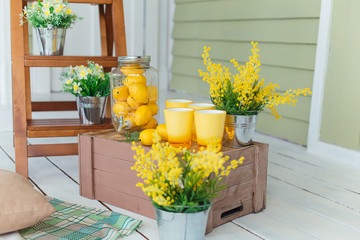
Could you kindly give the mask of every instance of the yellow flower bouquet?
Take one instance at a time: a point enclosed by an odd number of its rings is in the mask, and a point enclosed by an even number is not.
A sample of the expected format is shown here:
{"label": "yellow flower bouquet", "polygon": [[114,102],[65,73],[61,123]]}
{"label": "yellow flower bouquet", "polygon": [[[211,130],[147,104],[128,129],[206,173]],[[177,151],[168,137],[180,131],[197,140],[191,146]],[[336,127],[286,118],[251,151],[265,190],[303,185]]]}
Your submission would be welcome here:
{"label": "yellow flower bouquet", "polygon": [[296,96],[311,94],[309,88],[293,90],[291,88],[282,94],[278,93],[279,85],[270,82],[266,86],[263,79],[259,81],[259,73],[261,64],[259,58],[257,43],[252,42],[252,56],[249,57],[249,61],[244,65],[240,65],[234,58],[230,61],[239,72],[233,75],[232,75],[227,67],[222,67],[221,64],[212,63],[209,53],[210,47],[204,47],[204,53],[202,56],[204,61],[204,65],[207,66],[206,71],[199,70],[200,75],[210,86],[210,91],[209,91],[211,100],[217,109],[224,110],[231,115],[256,115],[265,109],[265,107],[271,110],[271,114],[276,116],[276,120],[281,117],[278,113],[277,106],[280,104],[285,104],[294,105],[297,101]]}
{"label": "yellow flower bouquet", "polygon": [[222,178],[230,173],[231,169],[235,169],[243,161],[243,157],[237,160],[233,160],[225,166],[229,159],[229,157],[220,152],[220,146],[215,140],[204,150],[196,153],[188,150],[180,150],[171,146],[167,143],[161,143],[159,135],[155,131],[153,144],[151,150],[145,153],[145,149],[134,144],[133,148],[136,152],[135,158],[135,163],[132,169],[138,172],[136,174],[144,180],[136,185],[142,188],[143,192],[152,200],[154,206],[159,209],[170,212],[183,213],[189,213],[203,211],[210,207],[212,199],[216,197],[218,192],[226,188],[221,184]]}

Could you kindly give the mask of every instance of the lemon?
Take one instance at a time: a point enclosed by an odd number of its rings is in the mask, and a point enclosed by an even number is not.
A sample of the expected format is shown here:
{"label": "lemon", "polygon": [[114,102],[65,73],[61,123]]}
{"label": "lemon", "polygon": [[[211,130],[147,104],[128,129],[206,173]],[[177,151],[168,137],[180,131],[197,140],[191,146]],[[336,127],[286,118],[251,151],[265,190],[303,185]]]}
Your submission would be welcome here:
{"label": "lemon", "polygon": [[150,109],[152,116],[156,115],[158,113],[158,109],[159,109],[157,104],[155,103],[149,103],[148,105]]}
{"label": "lemon", "polygon": [[144,68],[140,68],[140,66],[139,65],[136,65],[132,66],[123,67],[119,70],[122,72],[126,75],[131,75],[131,74],[135,75],[138,74],[142,74],[146,71],[145,70]]}
{"label": "lemon", "polygon": [[126,86],[128,86],[134,83],[140,83],[144,85],[146,85],[146,77],[142,75],[128,75],[123,82]]}
{"label": "lemon", "polygon": [[141,104],[142,103],[136,102],[130,95],[127,99],[127,103],[130,107],[131,109],[136,110]]}
{"label": "lemon", "polygon": [[127,87],[125,86],[120,86],[122,87],[117,87],[113,89],[113,98],[118,101],[126,101],[129,95],[129,91]]}
{"label": "lemon", "polygon": [[135,101],[136,102],[141,103],[145,103],[149,100],[148,99],[147,89],[145,85],[140,83],[134,83],[129,85],[129,91],[130,95]]}
{"label": "lemon", "polygon": [[157,126],[156,129],[156,130],[160,136],[162,140],[163,140],[167,141],[168,139],[167,131],[166,126],[166,124],[161,124]]}
{"label": "lemon", "polygon": [[146,124],[141,127],[144,129],[155,129],[157,127],[158,123],[156,119],[155,118],[151,118]]}
{"label": "lemon", "polygon": [[140,142],[144,145],[152,145],[153,141],[153,135],[156,130],[154,129],[148,129],[144,130],[140,133],[139,138],[140,138]]}
{"label": "lemon", "polygon": [[115,115],[120,116],[125,116],[130,110],[130,108],[128,104],[124,102],[118,102],[113,105],[113,111]]}
{"label": "lemon", "polygon": [[129,113],[125,118],[124,116],[124,120],[128,127],[129,126],[131,128],[136,127],[135,118],[135,114],[133,113]]}
{"label": "lemon", "polygon": [[135,122],[137,126],[140,126],[144,125],[149,122],[149,121],[152,117],[150,109],[147,105],[143,105],[139,107],[138,108],[135,113]]}
{"label": "lemon", "polygon": [[150,104],[151,103],[155,103],[157,101],[158,97],[158,91],[156,86],[150,85],[148,86],[147,87],[147,92]]}

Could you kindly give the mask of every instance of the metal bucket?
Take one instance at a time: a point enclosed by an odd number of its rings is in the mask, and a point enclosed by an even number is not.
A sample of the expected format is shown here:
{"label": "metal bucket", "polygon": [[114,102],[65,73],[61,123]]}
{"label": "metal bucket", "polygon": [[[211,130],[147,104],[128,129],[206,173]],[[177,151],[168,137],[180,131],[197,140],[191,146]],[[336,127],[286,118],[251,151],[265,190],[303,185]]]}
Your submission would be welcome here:
{"label": "metal bucket", "polygon": [[164,211],[159,209],[155,208],[156,212],[156,216],[158,228],[159,232],[160,240],[200,240],[204,239],[205,233],[210,207],[207,210],[199,212],[193,213],[177,213]]}
{"label": "metal bucket", "polygon": [[80,123],[86,125],[100,124],[104,123],[105,114],[106,110],[107,96],[105,97],[88,97],[78,96],[80,97],[76,97],[78,113],[79,113]]}
{"label": "metal bucket", "polygon": [[227,115],[225,122],[225,131],[223,141],[223,146],[235,148],[239,148],[250,145],[252,143],[252,139],[254,135],[257,115]]}
{"label": "metal bucket", "polygon": [[49,56],[54,55],[63,55],[64,43],[65,43],[66,29],[62,28],[56,28],[52,29],[44,28],[36,28],[37,38],[39,46],[40,54],[41,55]]}

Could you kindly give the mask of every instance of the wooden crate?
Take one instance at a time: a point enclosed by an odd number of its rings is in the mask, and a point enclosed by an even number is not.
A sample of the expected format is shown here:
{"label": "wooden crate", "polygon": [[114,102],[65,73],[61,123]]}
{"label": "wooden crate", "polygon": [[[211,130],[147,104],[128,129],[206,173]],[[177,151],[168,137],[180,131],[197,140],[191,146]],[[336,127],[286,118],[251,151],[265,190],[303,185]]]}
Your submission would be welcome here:
{"label": "wooden crate", "polygon": [[[79,135],[80,188],[80,194],[85,197],[102,201],[151,218],[155,219],[155,211],[148,197],[135,185],[140,179],[136,176],[136,172],[129,168],[134,164],[132,145],[125,142],[117,141],[124,138],[111,129],[99,132],[91,133],[87,133]],[[225,177],[223,181],[227,186],[214,201],[213,205],[209,214],[207,233],[215,227],[247,214],[254,212],[258,212],[265,208],[266,200],[267,167],[268,151],[268,145],[263,143],[256,143],[253,145],[239,149],[222,147],[222,151],[233,160],[243,156],[245,157],[244,163],[239,167],[231,172],[229,176]]]}

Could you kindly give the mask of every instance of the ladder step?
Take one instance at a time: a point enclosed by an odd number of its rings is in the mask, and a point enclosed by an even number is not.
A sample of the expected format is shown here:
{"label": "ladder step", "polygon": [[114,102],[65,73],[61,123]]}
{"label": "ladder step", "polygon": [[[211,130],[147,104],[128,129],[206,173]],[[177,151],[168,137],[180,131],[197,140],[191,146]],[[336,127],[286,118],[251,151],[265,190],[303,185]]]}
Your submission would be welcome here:
{"label": "ladder step", "polygon": [[52,156],[60,156],[73,155],[77,155],[78,153],[78,144],[76,143],[69,143],[67,144],[44,144],[32,145],[28,145],[28,157],[33,157]]}
{"label": "ladder step", "polygon": [[28,67],[66,67],[72,65],[72,66],[81,65],[87,65],[87,61],[93,61],[104,67],[118,67],[118,62],[116,57],[102,56],[95,56],[97,57],[91,56],[45,56],[29,55],[25,55],[25,66]]}
{"label": "ladder step", "polygon": [[81,133],[92,132],[109,129],[113,128],[111,121],[111,119],[105,119],[104,124],[96,125],[84,125],[80,124],[80,119],[33,119],[28,121],[28,129],[27,133],[29,138],[55,137],[63,137],[76,136]]}
{"label": "ladder step", "polygon": [[40,111],[76,111],[77,109],[76,101],[53,101],[49,102],[32,102],[31,106],[33,112]]}

